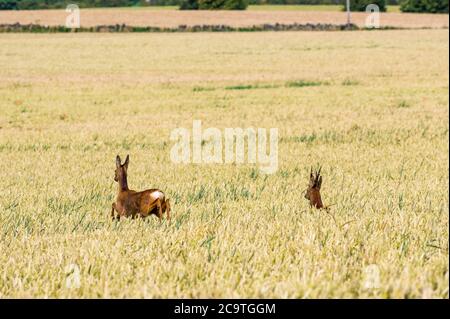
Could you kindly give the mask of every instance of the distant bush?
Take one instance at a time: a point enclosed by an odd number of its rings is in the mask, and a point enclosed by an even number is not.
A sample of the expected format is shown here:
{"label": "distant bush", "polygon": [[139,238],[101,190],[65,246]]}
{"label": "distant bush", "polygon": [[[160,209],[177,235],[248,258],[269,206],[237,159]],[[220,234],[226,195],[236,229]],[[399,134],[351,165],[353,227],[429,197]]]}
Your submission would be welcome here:
{"label": "distant bush", "polygon": [[199,9],[199,5],[198,0],[185,0],[181,2],[180,6],[180,10],[195,10]]}
{"label": "distant bush", "polygon": [[0,10],[18,10],[41,9],[50,9],[65,8],[68,4],[72,3],[77,4],[80,8],[87,7],[123,7],[132,6],[140,4],[146,1],[138,0],[0,0]]}
{"label": "distant bush", "polygon": [[180,6],[180,10],[244,10],[247,8],[248,4],[247,0],[183,0]]}
{"label": "distant bush", "polygon": [[[117,7],[140,6],[180,6],[181,9],[199,9],[199,3],[204,2],[203,7],[217,7],[218,5],[238,9],[246,8],[248,4],[256,5],[260,4],[285,5],[341,5],[345,6],[346,0],[0,0],[0,10],[9,10],[48,9],[64,8],[70,3],[76,3],[80,8],[93,7]],[[422,12],[415,4],[412,8],[411,3],[418,3],[422,2],[427,3],[447,3],[447,13],[448,11],[448,0],[404,0],[405,4],[405,10],[412,12]],[[390,5],[399,3],[399,0],[386,0],[385,3]],[[351,3],[355,2],[359,2],[362,0],[351,0]],[[376,0],[366,2],[373,3],[377,3]]]}
{"label": "distant bush", "polygon": [[449,0],[402,0],[400,8],[402,12],[429,13],[449,13]]}
{"label": "distant bush", "polygon": [[[249,4],[277,4],[282,5],[286,4],[291,5],[296,5],[300,4],[309,5],[344,5],[345,7],[346,1],[347,0],[249,0]],[[399,4],[399,0],[385,0],[386,4],[393,5],[397,5]],[[355,1],[356,0],[351,0],[351,2]],[[375,0],[370,3],[374,3]]]}
{"label": "distant bush", "polygon": [[222,8],[220,9],[231,10],[245,10],[248,6],[248,0],[226,0]]}
{"label": "distant bush", "polygon": [[141,0],[139,4],[141,6],[179,6],[182,2],[182,0],[151,0],[147,1],[145,0]]}
{"label": "distant bush", "polygon": [[380,12],[385,12],[386,10],[386,0],[351,0],[350,3],[350,10],[353,11],[365,11],[367,6],[371,4],[374,4],[378,6],[380,10]]}
{"label": "distant bush", "polygon": [[0,0],[0,10],[12,10],[17,9],[17,1],[9,0]]}
{"label": "distant bush", "polygon": [[319,5],[319,4],[323,5],[323,4],[327,5],[332,4],[334,5],[342,3],[342,0],[249,0],[249,4],[255,5],[256,4],[265,4],[286,5],[295,5],[299,4],[312,5]]}

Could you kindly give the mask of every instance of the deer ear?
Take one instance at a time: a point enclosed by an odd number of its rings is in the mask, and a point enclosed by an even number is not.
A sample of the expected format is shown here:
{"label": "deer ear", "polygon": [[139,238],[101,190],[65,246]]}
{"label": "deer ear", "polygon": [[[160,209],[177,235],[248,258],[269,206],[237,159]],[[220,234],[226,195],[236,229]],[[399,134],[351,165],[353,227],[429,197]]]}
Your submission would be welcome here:
{"label": "deer ear", "polygon": [[121,160],[119,155],[117,155],[116,158],[116,166],[118,169],[121,165]]}
{"label": "deer ear", "polygon": [[312,167],[311,169],[310,176],[309,184],[309,188],[312,188],[314,185],[315,179],[312,171]]}
{"label": "deer ear", "polygon": [[128,168],[129,160],[129,156],[128,154],[124,163],[124,165],[127,169]]}

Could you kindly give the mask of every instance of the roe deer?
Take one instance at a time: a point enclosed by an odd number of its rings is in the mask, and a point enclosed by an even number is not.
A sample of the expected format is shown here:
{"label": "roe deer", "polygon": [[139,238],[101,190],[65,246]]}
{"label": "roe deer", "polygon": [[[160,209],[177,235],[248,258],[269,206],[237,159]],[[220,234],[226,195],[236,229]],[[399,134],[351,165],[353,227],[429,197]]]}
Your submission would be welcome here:
{"label": "roe deer", "polygon": [[166,199],[165,195],[160,189],[150,189],[139,192],[128,189],[127,176],[127,171],[129,163],[129,156],[128,154],[123,165],[118,154],[116,160],[115,181],[119,184],[118,194],[116,200],[112,205],[111,217],[115,219],[115,210],[118,214],[117,219],[123,216],[135,218],[139,216],[142,217],[146,217],[152,214],[157,215],[160,221],[162,220],[162,215],[165,211],[167,215],[167,219],[170,220],[170,206],[169,199]]}
{"label": "roe deer", "polygon": [[322,183],[322,177],[320,174],[321,168],[319,168],[313,175],[313,171],[311,167],[310,175],[310,179],[308,189],[307,189],[305,194],[305,198],[309,200],[311,208],[312,207],[314,207],[320,209],[324,208],[324,206],[322,202],[320,191]]}

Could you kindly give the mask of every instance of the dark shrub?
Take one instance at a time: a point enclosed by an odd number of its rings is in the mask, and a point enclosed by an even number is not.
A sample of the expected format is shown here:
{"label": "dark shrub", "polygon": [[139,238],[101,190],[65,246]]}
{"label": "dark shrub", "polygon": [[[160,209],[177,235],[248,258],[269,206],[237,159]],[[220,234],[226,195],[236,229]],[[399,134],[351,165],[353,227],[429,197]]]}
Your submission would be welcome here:
{"label": "dark shrub", "polygon": [[449,4],[448,0],[402,0],[400,9],[403,12],[430,13],[449,13]]}
{"label": "dark shrub", "polygon": [[143,0],[0,0],[0,10],[4,10],[17,9],[21,10],[34,9],[46,9],[65,8],[68,4],[72,3],[76,3],[80,8],[85,7],[124,7],[131,6],[139,4]]}
{"label": "dark shrub", "polygon": [[366,11],[366,7],[371,4],[376,4],[379,8],[381,13],[386,11],[386,0],[351,0],[350,3],[350,10],[353,11]]}
{"label": "dark shrub", "polygon": [[246,0],[226,0],[223,9],[228,10],[244,10],[246,9],[248,5],[248,1]]}
{"label": "dark shrub", "polygon": [[183,0],[180,6],[180,10],[198,10],[196,9],[203,10],[245,10],[248,5],[248,0]]}
{"label": "dark shrub", "polygon": [[17,9],[17,1],[13,0],[0,0],[0,10],[12,10]]}
{"label": "dark shrub", "polygon": [[181,2],[180,6],[180,10],[195,10],[199,9],[199,5],[197,0],[185,0]]}

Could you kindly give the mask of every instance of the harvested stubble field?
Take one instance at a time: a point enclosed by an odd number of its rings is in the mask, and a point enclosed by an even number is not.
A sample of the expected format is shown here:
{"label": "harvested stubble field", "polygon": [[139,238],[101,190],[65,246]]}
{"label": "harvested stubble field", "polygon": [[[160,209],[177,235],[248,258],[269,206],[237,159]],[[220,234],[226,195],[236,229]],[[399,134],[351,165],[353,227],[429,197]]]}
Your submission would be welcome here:
{"label": "harvested stubble field", "polygon": [[[278,23],[283,24],[310,24],[346,24],[346,12],[319,11],[272,10],[224,11],[193,11],[142,9],[138,10],[122,9],[80,9],[81,27],[90,27],[100,25],[124,24],[134,26],[177,27],[181,25],[224,25],[239,27]],[[448,14],[414,14],[389,12],[380,14],[380,26],[385,27],[410,28],[448,28],[449,22]],[[63,10],[35,10],[31,11],[0,11],[0,24],[10,24],[19,23],[23,24],[58,25],[64,25],[68,14]],[[352,15],[352,22],[360,27],[364,27],[367,14],[355,11]]]}
{"label": "harvested stubble field", "polygon": [[[448,235],[449,215],[448,31],[441,30],[396,31],[161,34],[0,34],[0,168],[2,184],[0,199],[0,297],[382,297],[449,297]],[[170,132],[177,127],[191,128],[193,119],[201,119],[204,127],[279,127],[279,172],[265,176],[253,165],[174,165],[170,160]],[[113,181],[116,154],[130,154],[129,183],[132,189],[155,187],[165,190],[173,205],[173,221],[159,224],[157,219],[110,221],[109,214],[117,186]],[[307,186],[310,165],[322,164],[324,179],[322,190],[325,204],[333,204],[331,214],[309,208],[302,192]],[[367,286],[367,269],[379,270],[379,281]],[[79,269],[79,287],[66,284],[74,281],[73,269]]]}

